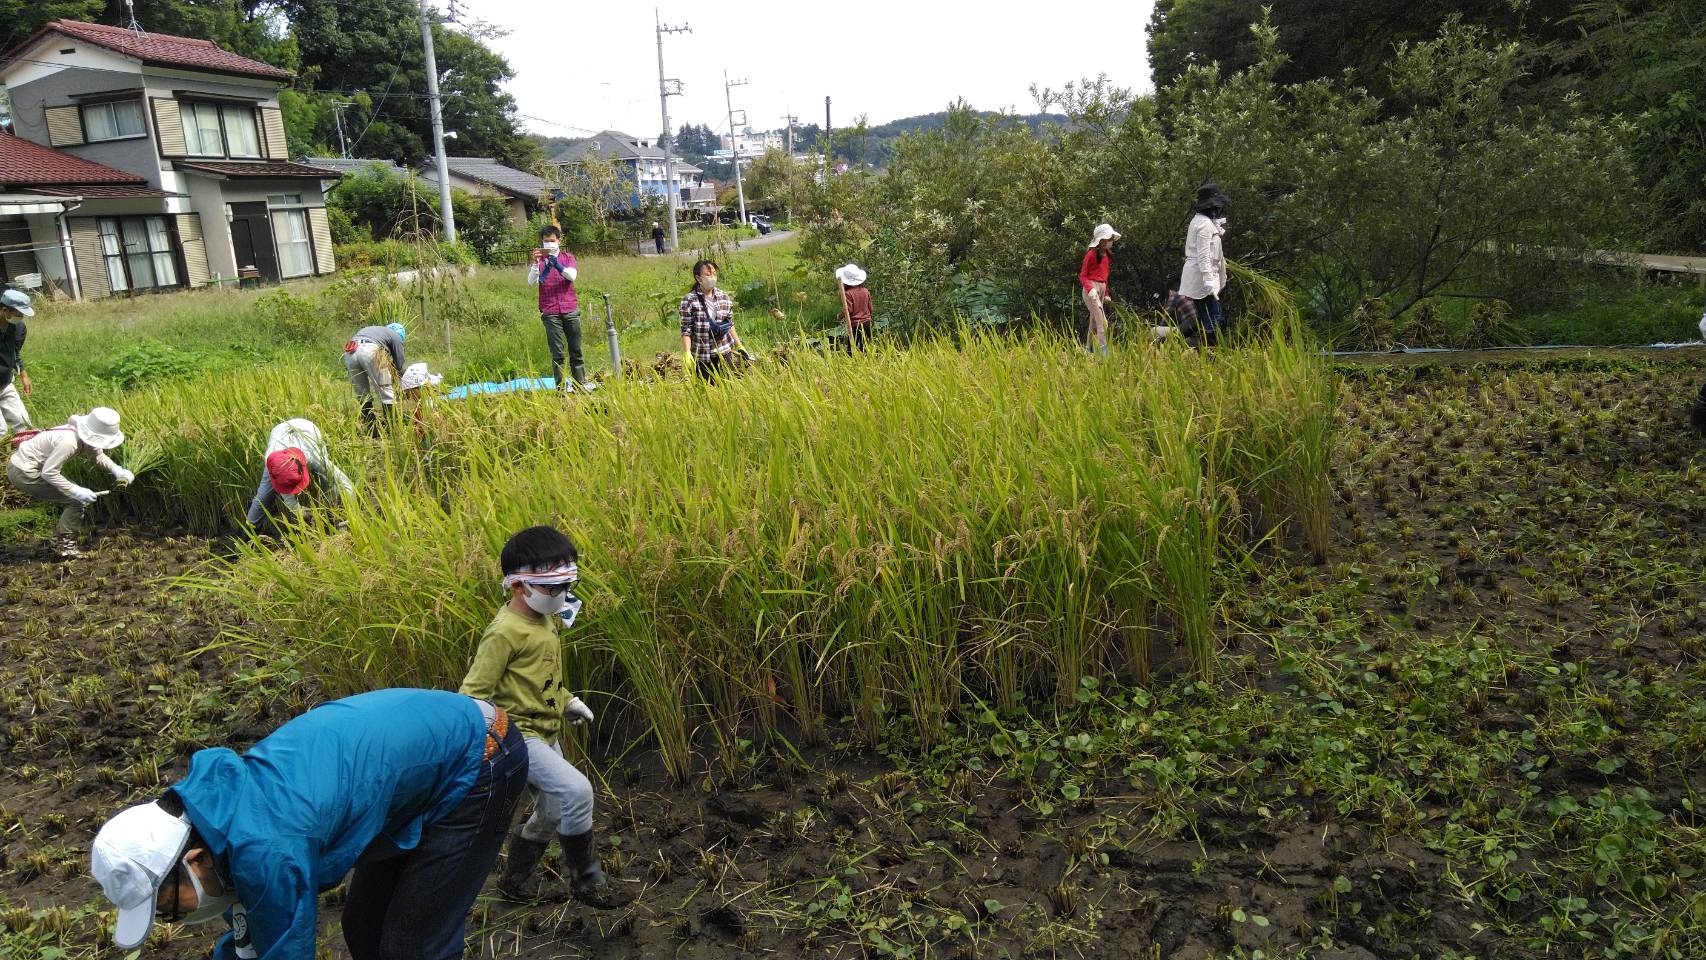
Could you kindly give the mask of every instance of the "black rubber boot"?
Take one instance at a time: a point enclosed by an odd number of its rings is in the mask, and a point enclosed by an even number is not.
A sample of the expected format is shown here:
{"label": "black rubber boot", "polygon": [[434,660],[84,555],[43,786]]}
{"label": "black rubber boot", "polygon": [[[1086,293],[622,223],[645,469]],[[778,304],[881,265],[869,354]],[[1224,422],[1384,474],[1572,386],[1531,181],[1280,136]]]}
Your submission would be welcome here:
{"label": "black rubber boot", "polygon": [[531,902],[538,899],[539,882],[535,875],[538,866],[549,845],[548,841],[542,842],[529,840],[515,833],[510,839],[506,864],[498,883],[498,894],[507,901],[519,903]]}
{"label": "black rubber boot", "polygon": [[625,905],[627,900],[610,887],[596,856],[594,832],[590,831],[576,835],[560,835],[565,873],[569,880],[572,896],[577,900],[596,909],[614,909]]}
{"label": "black rubber boot", "polygon": [[577,388],[586,381],[585,365],[571,364],[571,375]]}
{"label": "black rubber boot", "polygon": [[373,401],[371,397],[362,397],[361,402],[361,421],[364,428],[371,437],[379,437],[378,423],[373,406]]}

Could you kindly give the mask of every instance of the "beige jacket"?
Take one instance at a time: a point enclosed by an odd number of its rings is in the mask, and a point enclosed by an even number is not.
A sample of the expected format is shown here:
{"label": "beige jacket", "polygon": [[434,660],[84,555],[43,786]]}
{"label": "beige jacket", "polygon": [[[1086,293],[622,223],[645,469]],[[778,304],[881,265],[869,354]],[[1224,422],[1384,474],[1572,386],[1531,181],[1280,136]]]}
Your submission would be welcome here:
{"label": "beige jacket", "polygon": [[82,488],[63,475],[62,466],[75,455],[82,455],[90,459],[99,467],[117,477],[120,467],[104,453],[82,443],[69,425],[44,430],[22,443],[12,455],[10,462],[28,480],[46,482],[65,495],[72,496]]}
{"label": "beige jacket", "polygon": [[1185,261],[1178,289],[1179,293],[1194,300],[1201,300],[1219,294],[1225,288],[1227,273],[1221,237],[1224,231],[1208,216],[1197,212],[1190,223],[1185,244]]}

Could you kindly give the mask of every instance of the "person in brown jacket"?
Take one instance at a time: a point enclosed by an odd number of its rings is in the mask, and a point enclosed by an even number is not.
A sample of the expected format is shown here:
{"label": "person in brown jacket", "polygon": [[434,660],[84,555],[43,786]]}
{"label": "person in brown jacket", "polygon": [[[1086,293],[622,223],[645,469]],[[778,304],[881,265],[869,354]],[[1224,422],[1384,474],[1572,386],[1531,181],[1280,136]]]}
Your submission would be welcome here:
{"label": "person in brown jacket", "polygon": [[869,291],[864,285],[867,278],[866,272],[856,265],[850,263],[838,269],[835,274],[842,288],[845,308],[841,315],[842,322],[850,324],[851,335],[850,350],[866,350],[873,318],[872,298]]}

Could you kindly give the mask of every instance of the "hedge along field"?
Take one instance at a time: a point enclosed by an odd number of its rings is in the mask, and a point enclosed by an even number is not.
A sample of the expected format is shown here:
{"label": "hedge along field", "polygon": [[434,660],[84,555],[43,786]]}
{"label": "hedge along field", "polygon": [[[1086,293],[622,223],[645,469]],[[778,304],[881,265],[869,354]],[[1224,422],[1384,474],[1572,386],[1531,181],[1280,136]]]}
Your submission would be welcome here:
{"label": "hedge along field", "polygon": [[447,686],[461,677],[480,632],[501,600],[496,554],[510,533],[537,522],[561,524],[581,545],[584,611],[569,640],[575,683],[630,703],[654,736],[672,775],[685,778],[701,718],[721,742],[786,720],[811,739],[829,717],[853,716],[869,739],[902,722],[927,746],[967,695],[1014,707],[1024,695],[1070,695],[1086,675],[1148,676],[1151,630],[1163,630],[1205,675],[1215,658],[1215,570],[1274,528],[1295,527],[1317,553],[1325,550],[1334,383],[1323,362],[1296,338],[1273,334],[1247,346],[1202,355],[1182,349],[1128,350],[1101,362],[1065,341],[971,336],[847,359],[798,356],[712,388],[686,381],[616,385],[580,402],[530,394],[430,405],[410,441],[393,441],[348,513],[347,532],[312,524],[289,531],[282,549],[247,542],[219,584],[271,632],[238,640],[276,658],[280,643],[336,693],[400,684]]}

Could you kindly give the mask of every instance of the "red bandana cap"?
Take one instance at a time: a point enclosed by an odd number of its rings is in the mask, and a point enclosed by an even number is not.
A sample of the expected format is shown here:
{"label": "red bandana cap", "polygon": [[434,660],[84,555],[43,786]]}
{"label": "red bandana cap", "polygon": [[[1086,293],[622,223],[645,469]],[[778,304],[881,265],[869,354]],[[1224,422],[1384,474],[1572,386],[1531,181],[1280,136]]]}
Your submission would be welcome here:
{"label": "red bandana cap", "polygon": [[274,491],[281,495],[292,496],[299,494],[309,486],[310,476],[304,452],[300,448],[290,447],[268,455],[266,459],[266,469]]}

